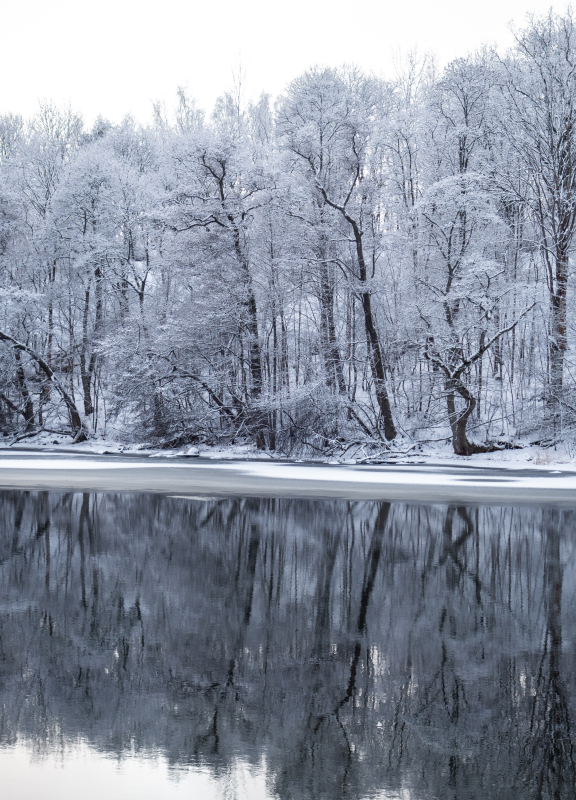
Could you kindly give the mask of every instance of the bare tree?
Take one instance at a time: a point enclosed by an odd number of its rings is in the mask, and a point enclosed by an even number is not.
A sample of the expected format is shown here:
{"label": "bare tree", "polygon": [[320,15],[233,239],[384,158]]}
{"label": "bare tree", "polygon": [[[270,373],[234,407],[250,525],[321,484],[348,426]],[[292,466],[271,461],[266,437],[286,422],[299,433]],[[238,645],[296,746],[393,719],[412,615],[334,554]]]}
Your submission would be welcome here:
{"label": "bare tree", "polygon": [[340,72],[326,69],[310,71],[291,85],[280,111],[280,126],[285,147],[299,161],[305,177],[323,200],[336,214],[337,219],[351,237],[354,255],[351,279],[355,282],[363,313],[368,358],[374,382],[376,397],[387,440],[395,439],[396,432],[386,385],[385,363],[372,305],[369,268],[365,250],[365,218],[374,212],[373,197],[369,164],[370,148],[370,123],[374,118],[375,107],[381,100],[381,86],[352,70]]}
{"label": "bare tree", "polygon": [[513,199],[520,199],[529,210],[536,227],[535,244],[540,250],[545,267],[550,306],[549,355],[549,394],[551,409],[557,414],[563,390],[564,358],[567,345],[567,298],[570,254],[576,227],[576,30],[572,13],[570,9],[562,16],[551,11],[544,17],[531,17],[527,27],[516,32],[516,49],[514,54],[502,63],[504,77],[502,92],[504,101],[501,118],[506,136],[520,158],[526,173],[529,194],[517,198],[518,187],[512,180],[504,181]]}

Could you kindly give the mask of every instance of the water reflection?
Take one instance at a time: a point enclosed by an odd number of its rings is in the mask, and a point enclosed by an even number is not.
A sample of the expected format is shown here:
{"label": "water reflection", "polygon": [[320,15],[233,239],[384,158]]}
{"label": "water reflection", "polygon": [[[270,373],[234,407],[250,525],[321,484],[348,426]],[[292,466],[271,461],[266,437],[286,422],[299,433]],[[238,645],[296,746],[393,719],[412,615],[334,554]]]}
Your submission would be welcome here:
{"label": "water reflection", "polygon": [[4,492],[0,494],[0,742],[6,754],[22,743],[47,757],[79,741],[105,758],[158,758],[169,769],[210,776],[210,791],[240,767],[262,777],[259,784],[266,797],[283,799],[395,797],[423,798],[573,798],[576,779],[573,726],[576,691],[576,569],[572,511],[528,508],[475,508],[295,500],[188,500],[156,496]]}

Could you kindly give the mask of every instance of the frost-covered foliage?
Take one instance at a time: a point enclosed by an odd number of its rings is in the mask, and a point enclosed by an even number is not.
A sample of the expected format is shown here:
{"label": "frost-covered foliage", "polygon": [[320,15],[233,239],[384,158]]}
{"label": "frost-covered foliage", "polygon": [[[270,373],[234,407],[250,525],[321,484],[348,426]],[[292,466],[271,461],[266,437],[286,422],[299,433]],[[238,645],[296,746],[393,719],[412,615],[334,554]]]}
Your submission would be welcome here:
{"label": "frost-covered foliage", "polygon": [[0,421],[6,435],[32,434],[39,429],[71,430],[77,438],[97,433],[167,444],[244,440],[281,452],[336,449],[350,440],[451,439],[456,453],[466,455],[522,436],[549,442],[576,432],[570,263],[576,222],[575,25],[571,15],[548,14],[517,33],[517,48],[505,57],[487,50],[452,63],[438,76],[428,62],[408,63],[396,81],[379,80],[352,68],[312,68],[290,84],[274,106],[267,97],[245,106],[235,95],[220,98],[209,120],[181,90],[174,120],[158,105],[153,127],[99,122],[88,132],[74,113],[45,104],[33,120],[0,118]]}

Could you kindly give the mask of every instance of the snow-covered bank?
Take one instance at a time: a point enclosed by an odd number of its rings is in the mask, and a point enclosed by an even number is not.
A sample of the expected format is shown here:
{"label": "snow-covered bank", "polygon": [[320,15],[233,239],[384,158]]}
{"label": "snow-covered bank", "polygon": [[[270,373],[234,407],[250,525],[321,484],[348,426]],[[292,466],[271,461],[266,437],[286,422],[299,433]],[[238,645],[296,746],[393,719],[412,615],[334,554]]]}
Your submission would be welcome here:
{"label": "snow-covered bank", "polygon": [[553,469],[500,469],[465,466],[403,465],[387,466],[341,464],[295,463],[273,461],[208,459],[160,459],[142,455],[80,454],[20,451],[0,453],[0,487],[5,489],[154,492],[183,497],[237,496],[296,497],[359,500],[398,500],[433,503],[547,504],[576,506],[576,472]]}
{"label": "snow-covered bank", "polygon": [[554,469],[576,471],[576,453],[569,445],[558,444],[554,447],[545,447],[526,443],[514,449],[503,449],[488,453],[469,456],[456,456],[448,443],[419,445],[414,443],[386,448],[364,443],[355,443],[331,454],[309,453],[308,457],[288,458],[284,453],[259,451],[254,444],[241,443],[233,445],[215,446],[204,445],[186,446],[176,449],[161,449],[148,445],[94,439],[78,444],[72,444],[68,436],[57,439],[42,434],[27,442],[0,445],[0,454],[13,452],[109,455],[123,455],[150,457],[163,460],[186,457],[196,457],[213,460],[261,460],[301,463],[396,465],[451,467],[467,466],[481,468],[504,469],[527,469],[531,470]]}

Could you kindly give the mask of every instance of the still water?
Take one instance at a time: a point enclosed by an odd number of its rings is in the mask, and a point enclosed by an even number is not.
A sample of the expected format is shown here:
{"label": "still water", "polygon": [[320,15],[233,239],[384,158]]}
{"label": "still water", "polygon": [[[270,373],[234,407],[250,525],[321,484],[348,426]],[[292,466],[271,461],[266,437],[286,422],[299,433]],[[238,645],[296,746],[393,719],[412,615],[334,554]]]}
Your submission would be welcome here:
{"label": "still water", "polygon": [[478,507],[277,499],[192,499],[148,495],[1,491],[0,497],[0,755],[3,798],[16,799],[168,798],[317,800],[437,800],[572,798],[576,795],[576,547],[574,511],[531,507]]}

